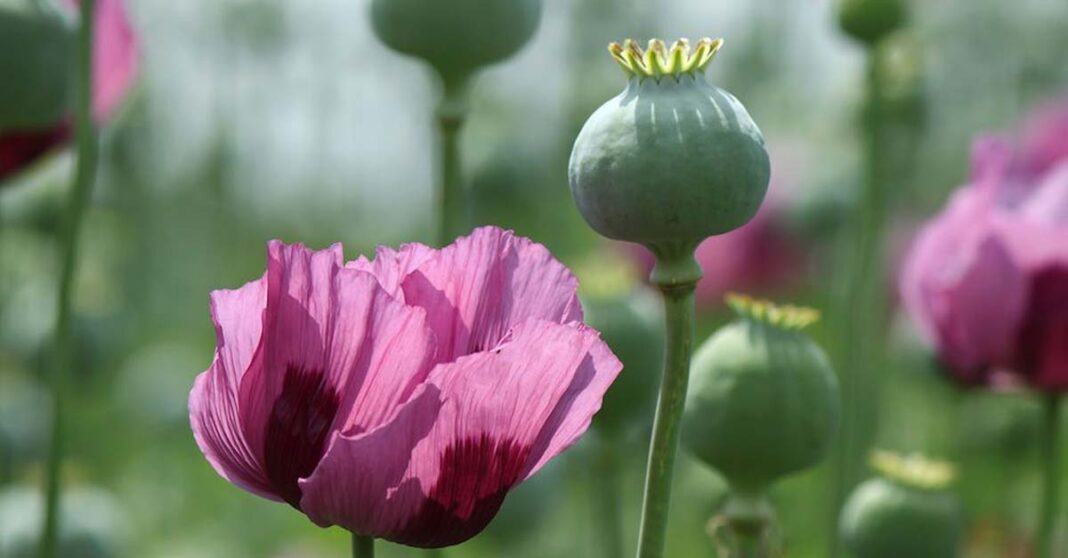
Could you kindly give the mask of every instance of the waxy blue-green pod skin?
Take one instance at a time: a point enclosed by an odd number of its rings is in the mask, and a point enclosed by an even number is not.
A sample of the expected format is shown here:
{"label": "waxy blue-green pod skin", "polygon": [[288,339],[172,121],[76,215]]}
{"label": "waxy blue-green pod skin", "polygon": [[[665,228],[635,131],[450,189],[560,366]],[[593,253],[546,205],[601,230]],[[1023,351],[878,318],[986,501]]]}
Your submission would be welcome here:
{"label": "waxy blue-green pod skin", "polygon": [[909,487],[885,478],[874,478],[860,485],[850,497],[843,509],[841,523],[841,532],[846,548],[854,558],[953,558],[959,555],[959,542],[961,531],[961,514],[958,502],[951,492]]}
{"label": "waxy blue-green pod skin", "polygon": [[574,144],[569,170],[571,190],[579,209],[592,228],[606,237],[654,246],[675,243],[698,243],[705,238],[734,230],[749,221],[762,203],[770,176],[770,164],[763,136],[743,105],[728,92],[709,84],[701,72],[655,78],[632,77],[625,91],[599,108],[587,121]]}
{"label": "waxy blue-green pod skin", "polygon": [[906,18],[906,9],[903,0],[840,0],[838,7],[838,16],[839,24],[843,31],[858,41],[871,45],[876,44],[891,33],[904,25]]}
{"label": "waxy blue-green pod skin", "polygon": [[37,129],[54,126],[60,122],[68,112],[74,35],[72,18],[49,0],[0,0],[0,131]]}
{"label": "waxy blue-green pod skin", "polygon": [[772,483],[782,477],[814,465],[823,458],[837,429],[840,412],[839,392],[836,379],[825,352],[802,332],[778,327],[753,319],[740,319],[722,328],[699,348],[692,362],[690,388],[683,425],[683,443],[693,455],[722,474],[736,492],[759,495]]}
{"label": "waxy blue-green pod skin", "polygon": [[542,0],[373,0],[371,4],[371,18],[373,29],[381,40],[392,49],[425,60],[439,72],[446,81],[464,79],[478,69],[506,59],[514,54],[531,39],[541,22]]}
{"label": "waxy blue-green pod skin", "polygon": [[622,434],[631,426],[650,423],[659,387],[663,331],[662,320],[657,319],[632,297],[616,297],[608,298],[588,297],[583,300],[585,322],[601,333],[601,337],[623,363],[624,368],[605,395],[602,406],[594,418],[594,426],[606,433],[613,435]]}

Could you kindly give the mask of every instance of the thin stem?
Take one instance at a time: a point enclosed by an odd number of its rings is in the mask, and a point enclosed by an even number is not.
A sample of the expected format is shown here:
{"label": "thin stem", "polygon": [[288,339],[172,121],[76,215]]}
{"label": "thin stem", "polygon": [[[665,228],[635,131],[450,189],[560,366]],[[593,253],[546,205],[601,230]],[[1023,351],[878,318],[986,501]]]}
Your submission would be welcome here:
{"label": "thin stem", "polygon": [[63,460],[67,405],[70,399],[70,382],[72,373],[71,304],[74,279],[78,263],[79,233],[94,181],[97,163],[97,139],[92,120],[92,63],[93,25],[95,18],[95,0],[81,0],[76,62],[75,103],[74,107],[77,149],[77,161],[61,237],[62,258],[58,294],[54,352],[49,377],[53,394],[53,410],[51,435],[45,478],[45,514],[39,549],[40,558],[53,558],[57,556],[61,483],[60,469]]}
{"label": "thin stem", "polygon": [[843,390],[843,425],[836,451],[834,482],[831,515],[831,556],[838,556],[837,527],[838,511],[848,494],[861,477],[865,457],[876,432],[879,402],[880,371],[883,361],[880,329],[885,311],[883,258],[888,189],[885,178],[884,110],[882,100],[882,77],[879,63],[880,49],[869,48],[866,101],[863,118],[865,172],[857,209],[854,213],[847,241],[845,296],[839,298],[840,305],[836,312],[839,344],[837,350]]}
{"label": "thin stem", "polygon": [[354,533],[352,535],[352,558],[374,558],[374,538],[358,535]]}
{"label": "thin stem", "polygon": [[468,113],[467,99],[468,80],[465,78],[457,80],[444,80],[443,96],[437,108],[436,115],[440,138],[440,181],[436,203],[438,210],[438,224],[437,243],[442,246],[449,243],[456,237],[467,232],[468,210],[463,176],[460,143],[460,135]]}
{"label": "thin stem", "polygon": [[664,552],[674,468],[688,382],[690,362],[694,340],[695,305],[694,298],[695,285],[700,276],[700,270],[693,258],[692,246],[673,253],[657,251],[658,260],[650,278],[662,293],[665,307],[666,333],[664,367],[650,449],[637,554],[639,558],[661,558]]}
{"label": "thin stem", "polygon": [[759,494],[755,495],[733,492],[724,513],[727,519],[727,524],[732,534],[735,547],[733,557],[740,558],[768,558],[771,554],[767,544],[767,539],[766,535],[772,523],[772,512],[770,504],[765,496]]}
{"label": "thin stem", "polygon": [[1044,464],[1044,481],[1038,541],[1038,558],[1053,558],[1055,549],[1056,520],[1059,509],[1061,466],[1061,457],[1059,433],[1061,419],[1060,412],[1061,402],[1059,394],[1051,393],[1046,396],[1045,407],[1045,421],[1042,442],[1042,448]]}
{"label": "thin stem", "polygon": [[607,437],[601,441],[595,465],[592,469],[592,484],[596,505],[594,521],[598,537],[600,550],[605,558],[619,558],[623,556],[623,540],[619,478],[619,462],[614,445],[615,440]]}

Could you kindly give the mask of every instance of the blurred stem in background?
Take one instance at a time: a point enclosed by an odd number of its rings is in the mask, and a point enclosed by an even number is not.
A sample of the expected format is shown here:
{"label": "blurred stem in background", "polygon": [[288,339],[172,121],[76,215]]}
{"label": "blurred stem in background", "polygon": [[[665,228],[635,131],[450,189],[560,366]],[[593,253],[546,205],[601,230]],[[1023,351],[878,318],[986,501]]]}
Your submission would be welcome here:
{"label": "blurred stem in background", "polygon": [[845,296],[838,298],[836,316],[838,360],[843,388],[843,422],[836,455],[832,507],[831,557],[838,554],[837,520],[838,512],[847,495],[860,479],[866,456],[875,436],[879,402],[880,373],[885,361],[882,329],[886,312],[885,249],[885,229],[888,204],[888,189],[884,157],[887,149],[884,132],[885,114],[882,97],[883,81],[880,58],[883,51],[877,44],[868,47],[865,103],[861,123],[864,145],[863,159],[864,173],[856,209],[847,231],[845,254]]}
{"label": "blurred stem in background", "polygon": [[54,337],[54,348],[49,377],[52,393],[52,426],[45,476],[45,500],[44,521],[38,550],[40,558],[54,558],[58,556],[57,545],[60,517],[61,467],[63,461],[67,406],[71,396],[73,368],[71,322],[73,286],[78,262],[79,232],[90,197],[97,166],[97,139],[92,120],[92,54],[95,0],[81,0],[79,26],[76,52],[74,108],[77,160],[61,235],[62,258],[58,288],[57,313]]}
{"label": "blurred stem in background", "polygon": [[1045,416],[1042,446],[1042,456],[1044,463],[1044,482],[1041,490],[1042,496],[1037,558],[1054,558],[1057,517],[1059,511],[1060,483],[1062,471],[1060,442],[1061,400],[1059,393],[1050,393],[1045,396]]}
{"label": "blurred stem in background", "polygon": [[354,533],[352,536],[352,558],[374,558],[374,539],[370,537],[361,536]]}
{"label": "blurred stem in background", "polygon": [[444,246],[459,236],[466,233],[469,219],[469,209],[466,199],[467,194],[464,183],[460,150],[460,135],[467,118],[469,110],[468,103],[469,79],[465,78],[443,80],[443,96],[436,110],[436,116],[440,134],[440,180],[436,203],[439,213],[439,227],[436,239],[438,246]]}
{"label": "blurred stem in background", "polygon": [[619,558],[624,556],[621,510],[623,505],[620,497],[619,468],[620,463],[615,449],[621,445],[615,436],[604,436],[599,439],[595,464],[591,469],[592,475],[592,486],[596,503],[594,511],[594,520],[596,527],[596,539],[602,556],[606,558]]}
{"label": "blurred stem in background", "polygon": [[661,291],[664,302],[666,332],[663,373],[654,423],[648,463],[638,547],[638,558],[661,558],[664,554],[672,484],[679,441],[695,333],[695,286],[701,275],[700,268],[694,259],[693,246],[669,254],[657,253],[657,261],[650,280]]}

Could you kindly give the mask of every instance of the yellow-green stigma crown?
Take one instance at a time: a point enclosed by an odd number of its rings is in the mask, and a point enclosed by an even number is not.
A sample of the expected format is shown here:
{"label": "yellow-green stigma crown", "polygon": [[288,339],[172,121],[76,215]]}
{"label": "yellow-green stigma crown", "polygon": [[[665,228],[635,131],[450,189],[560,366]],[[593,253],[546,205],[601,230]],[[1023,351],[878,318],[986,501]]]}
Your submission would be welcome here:
{"label": "yellow-green stigma crown", "polygon": [[954,479],[956,475],[954,466],[950,463],[931,460],[915,454],[904,456],[887,451],[875,450],[870,453],[869,461],[872,469],[887,478],[911,487],[928,490],[937,490],[946,488]]}
{"label": "yellow-green stigma crown", "polygon": [[657,39],[650,40],[645,51],[635,41],[628,39],[621,43],[611,43],[608,48],[613,57],[630,78],[636,77],[640,79],[653,78],[658,80],[663,76],[673,76],[677,78],[682,75],[703,72],[716,55],[723,43],[722,39],[702,38],[693,49],[687,39],[679,39],[668,49],[664,41]]}
{"label": "yellow-green stigma crown", "polygon": [[820,317],[820,312],[812,308],[789,305],[777,305],[769,301],[758,299],[742,294],[731,293],[726,296],[726,303],[741,317],[755,320],[785,329],[801,330],[818,321]]}

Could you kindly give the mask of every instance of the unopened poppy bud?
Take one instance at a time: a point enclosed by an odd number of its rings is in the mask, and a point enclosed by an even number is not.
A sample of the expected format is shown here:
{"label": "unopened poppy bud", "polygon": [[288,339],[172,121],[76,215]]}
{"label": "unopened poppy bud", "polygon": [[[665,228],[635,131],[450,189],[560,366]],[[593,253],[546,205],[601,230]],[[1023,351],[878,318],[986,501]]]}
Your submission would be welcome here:
{"label": "unopened poppy bud", "polygon": [[436,69],[446,81],[461,81],[478,69],[503,60],[511,56],[530,40],[539,25],[542,8],[542,0],[452,0],[447,2],[419,0],[373,0],[371,4],[371,19],[374,31],[383,42],[394,50],[423,59]]}
{"label": "unopened poppy bud", "polygon": [[644,50],[632,41],[611,44],[610,51],[629,79],[624,92],[604,104],[588,119],[575,142],[569,166],[570,188],[579,209],[592,228],[608,238],[643,243],[655,250],[694,249],[703,239],[738,228],[753,217],[765,196],[770,176],[770,163],[762,134],[742,104],[728,92],[709,84],[703,74],[722,44],[722,40],[703,39],[694,45],[680,39],[670,47],[656,39]]}
{"label": "unopened poppy bud", "polygon": [[957,499],[947,488],[953,477],[953,468],[948,464],[929,461],[917,456],[902,457],[891,453],[877,451],[872,454],[872,465],[881,476],[866,481],[855,490],[843,509],[841,521],[841,534],[848,549],[855,558],[953,558],[959,554],[958,545],[961,527],[960,510]]}
{"label": "unopened poppy bud", "polygon": [[840,0],[838,7],[838,16],[839,24],[843,31],[858,41],[871,45],[877,43],[904,24],[906,19],[906,9],[902,0]]}
{"label": "unopened poppy bud", "polygon": [[69,96],[74,28],[72,19],[49,0],[6,0],[0,3],[0,74],[4,83],[0,90],[0,132],[40,128],[51,125],[63,118],[69,107]]}
{"label": "unopened poppy bud", "polygon": [[819,317],[815,310],[788,306],[778,306],[733,294],[727,301],[741,317],[717,332],[697,350],[691,369],[692,377],[683,428],[683,442],[692,454],[721,473],[737,494],[758,495],[779,478],[814,465],[823,457],[837,428],[840,411],[839,393],[836,379],[825,352],[801,330]]}

